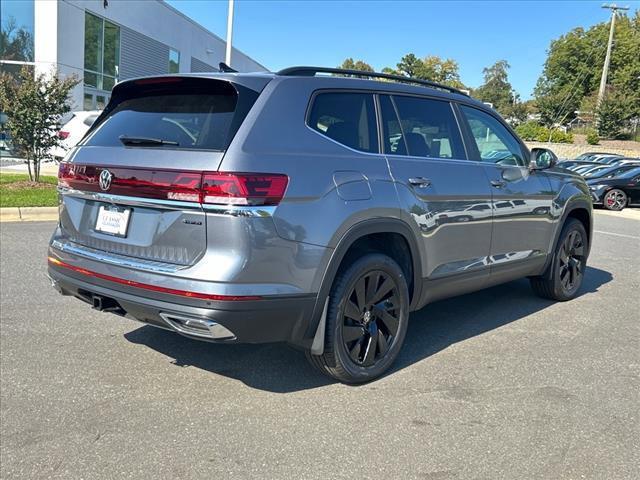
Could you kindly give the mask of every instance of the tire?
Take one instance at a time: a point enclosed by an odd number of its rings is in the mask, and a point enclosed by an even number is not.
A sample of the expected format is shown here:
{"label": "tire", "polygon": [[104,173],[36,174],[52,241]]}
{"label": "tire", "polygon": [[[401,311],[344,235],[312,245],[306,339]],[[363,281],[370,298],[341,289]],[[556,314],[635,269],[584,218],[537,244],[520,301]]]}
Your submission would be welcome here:
{"label": "tire", "polygon": [[356,384],[370,381],[382,375],[391,365],[396,358],[403,344],[407,329],[409,310],[409,298],[407,282],[401,269],[394,260],[383,254],[372,253],[360,257],[337,275],[331,288],[326,319],[324,353],[319,356],[312,355],[307,350],[307,357],[312,364],[323,373],[345,383]]}
{"label": "tire", "polygon": [[586,266],[588,247],[588,239],[586,231],[582,223],[576,219],[570,217],[564,225],[554,251],[552,260],[542,276],[529,278],[531,285],[535,293],[540,297],[560,301],[566,301],[574,298],[577,294],[584,278]]}
{"label": "tire", "polygon": [[614,211],[618,211],[622,210],[626,207],[628,200],[627,196],[625,192],[619,189],[612,189],[605,194],[603,198],[603,205],[606,209]]}

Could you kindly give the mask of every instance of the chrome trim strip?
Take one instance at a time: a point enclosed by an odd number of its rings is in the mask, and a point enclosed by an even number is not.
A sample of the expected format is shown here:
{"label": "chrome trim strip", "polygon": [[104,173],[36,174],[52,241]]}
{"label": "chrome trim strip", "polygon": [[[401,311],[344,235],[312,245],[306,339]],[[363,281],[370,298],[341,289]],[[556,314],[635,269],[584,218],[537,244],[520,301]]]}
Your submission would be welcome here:
{"label": "chrome trim strip", "polygon": [[248,206],[226,205],[203,204],[202,207],[204,211],[210,214],[228,215],[240,217],[270,217],[274,215],[276,206]]}
{"label": "chrome trim strip", "polygon": [[159,199],[136,197],[120,195],[116,195],[98,192],[87,192],[58,186],[58,192],[62,195],[68,195],[96,201],[106,202],[116,204],[124,204],[138,206],[159,207],[177,210],[202,210],[200,203],[194,202],[187,202]]}
{"label": "chrome trim strip", "polygon": [[51,246],[57,250],[90,259],[96,261],[110,264],[122,267],[155,273],[173,273],[190,267],[189,266],[172,264],[148,260],[137,260],[123,255],[105,252],[88,247],[81,246],[71,242],[62,242],[58,240],[53,240]]}
{"label": "chrome trim strip", "polygon": [[95,201],[144,207],[196,211],[222,215],[228,215],[242,217],[269,217],[273,215],[277,206],[256,206],[234,205],[201,204],[197,202],[187,202],[159,199],[135,197],[96,192],[87,192],[58,186],[58,192],[62,195],[67,195]]}

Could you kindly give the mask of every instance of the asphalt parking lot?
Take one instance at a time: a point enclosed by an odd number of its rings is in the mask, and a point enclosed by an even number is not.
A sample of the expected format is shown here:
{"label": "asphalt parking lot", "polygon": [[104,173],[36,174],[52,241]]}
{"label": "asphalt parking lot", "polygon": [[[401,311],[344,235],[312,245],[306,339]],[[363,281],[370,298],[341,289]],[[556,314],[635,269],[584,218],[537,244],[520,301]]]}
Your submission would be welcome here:
{"label": "asphalt parking lot", "polygon": [[327,380],[309,367],[301,353],[282,345],[222,346],[201,343],[111,315],[98,313],[76,300],[59,296],[45,278],[47,242],[53,223],[0,224],[1,264],[0,379],[0,478],[16,478],[259,478],[512,479],[516,478],[609,479],[637,478],[640,470],[640,220],[598,212],[592,252],[581,296],[570,303],[554,303],[534,297],[526,279],[431,305],[412,315],[406,345],[393,371],[379,381],[355,388]]}

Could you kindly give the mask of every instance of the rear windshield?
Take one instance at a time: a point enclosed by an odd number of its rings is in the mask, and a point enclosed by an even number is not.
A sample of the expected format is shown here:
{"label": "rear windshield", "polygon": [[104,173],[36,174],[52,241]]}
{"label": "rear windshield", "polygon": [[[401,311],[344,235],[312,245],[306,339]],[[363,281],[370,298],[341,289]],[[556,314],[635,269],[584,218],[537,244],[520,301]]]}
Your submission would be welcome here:
{"label": "rear windshield", "polygon": [[208,79],[189,79],[173,78],[164,83],[145,83],[152,81],[144,80],[121,86],[121,90],[116,89],[112,99],[99,123],[92,129],[83,144],[90,146],[123,146],[123,138],[162,140],[163,144],[138,143],[138,146],[150,146],[157,148],[209,150],[221,151],[226,149],[246,114],[257,97],[258,93],[240,86],[238,90],[228,82]]}

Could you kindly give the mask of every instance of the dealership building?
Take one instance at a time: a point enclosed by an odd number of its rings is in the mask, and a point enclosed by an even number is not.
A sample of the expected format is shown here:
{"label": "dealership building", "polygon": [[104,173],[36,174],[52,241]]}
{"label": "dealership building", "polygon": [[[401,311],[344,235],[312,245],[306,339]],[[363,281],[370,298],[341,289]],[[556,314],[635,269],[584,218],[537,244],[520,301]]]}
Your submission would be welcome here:
{"label": "dealership building", "polygon": [[[0,0],[0,23],[6,40],[0,48],[0,68],[7,72],[16,72],[25,65],[37,72],[57,71],[60,76],[76,75],[81,81],[73,91],[73,110],[90,110],[103,108],[115,83],[129,78],[157,74],[218,71],[218,63],[224,61],[226,42],[162,0]],[[265,67],[239,50],[232,49],[232,67],[239,71],[266,71]]]}

